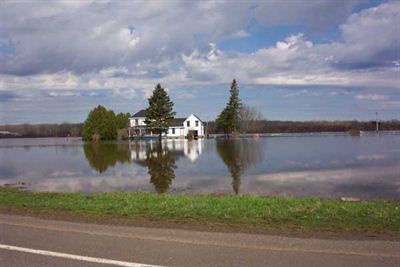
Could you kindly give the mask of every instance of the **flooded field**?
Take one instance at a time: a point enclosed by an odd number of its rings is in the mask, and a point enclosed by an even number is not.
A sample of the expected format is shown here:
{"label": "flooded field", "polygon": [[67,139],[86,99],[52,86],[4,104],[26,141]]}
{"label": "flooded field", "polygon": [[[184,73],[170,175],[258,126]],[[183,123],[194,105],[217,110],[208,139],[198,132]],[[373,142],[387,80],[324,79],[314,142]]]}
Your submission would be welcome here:
{"label": "flooded field", "polygon": [[0,139],[0,185],[20,187],[35,191],[80,192],[125,191],[145,191],[178,194],[243,194],[296,196],[316,196],[325,198],[354,197],[365,199],[400,199],[400,135],[368,135],[364,136],[328,135],[267,137],[256,139],[219,140],[215,139],[189,141],[185,140],[164,140],[161,145],[156,141],[92,143],[84,143],[79,139],[67,138],[17,139]]}

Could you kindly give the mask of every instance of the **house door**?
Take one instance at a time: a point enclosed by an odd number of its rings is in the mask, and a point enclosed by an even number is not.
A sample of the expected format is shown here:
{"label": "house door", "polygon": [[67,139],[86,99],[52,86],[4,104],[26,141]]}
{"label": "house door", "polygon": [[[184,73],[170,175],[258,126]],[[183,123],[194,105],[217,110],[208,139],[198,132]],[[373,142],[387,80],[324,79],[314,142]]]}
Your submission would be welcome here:
{"label": "house door", "polygon": [[198,139],[198,131],[196,130],[190,130],[188,131],[188,135],[187,137],[189,140]]}

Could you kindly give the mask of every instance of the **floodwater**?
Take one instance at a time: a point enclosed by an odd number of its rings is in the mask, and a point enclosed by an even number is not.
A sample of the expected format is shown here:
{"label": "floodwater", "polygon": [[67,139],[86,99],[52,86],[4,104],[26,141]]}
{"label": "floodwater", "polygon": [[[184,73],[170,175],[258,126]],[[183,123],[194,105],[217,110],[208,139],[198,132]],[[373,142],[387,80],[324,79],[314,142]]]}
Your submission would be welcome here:
{"label": "floodwater", "polygon": [[83,143],[80,139],[72,138],[10,139],[0,139],[0,185],[20,187],[35,191],[84,192],[123,191],[147,191],[160,193],[185,194],[240,194],[277,195],[293,197],[306,196],[316,196],[325,198],[354,197],[365,199],[400,199],[400,135],[370,135],[358,137],[343,135],[317,135],[311,136],[267,137],[252,139],[221,140],[217,139],[199,140],[164,140],[161,147],[157,141],[90,143]]}

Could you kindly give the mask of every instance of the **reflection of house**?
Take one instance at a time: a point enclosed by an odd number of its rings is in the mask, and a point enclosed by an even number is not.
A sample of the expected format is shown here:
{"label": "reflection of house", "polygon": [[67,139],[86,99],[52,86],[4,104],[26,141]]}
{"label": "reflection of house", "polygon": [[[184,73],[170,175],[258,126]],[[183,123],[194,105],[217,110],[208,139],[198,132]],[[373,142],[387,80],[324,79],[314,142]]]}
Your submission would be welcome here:
{"label": "reflection of house", "polygon": [[[178,155],[183,155],[190,159],[192,162],[196,161],[199,156],[202,152],[204,144],[202,140],[195,140],[191,141],[185,140],[165,140],[162,145],[164,152],[172,153]],[[158,141],[149,140],[145,142],[134,142],[130,143],[131,159],[135,161],[142,161],[146,159],[148,155],[149,151],[155,151],[157,146],[159,145]]]}
{"label": "reflection of house", "polygon": [[[166,134],[162,135],[169,138],[187,138],[191,137],[195,138],[200,137],[204,137],[204,131],[205,133],[204,125],[200,118],[193,114],[192,114],[186,118],[175,118],[173,121]],[[129,135],[134,138],[136,137],[151,136],[153,135],[151,131],[147,126],[145,122],[146,116],[146,110],[142,110],[134,114],[130,119],[130,128]]]}

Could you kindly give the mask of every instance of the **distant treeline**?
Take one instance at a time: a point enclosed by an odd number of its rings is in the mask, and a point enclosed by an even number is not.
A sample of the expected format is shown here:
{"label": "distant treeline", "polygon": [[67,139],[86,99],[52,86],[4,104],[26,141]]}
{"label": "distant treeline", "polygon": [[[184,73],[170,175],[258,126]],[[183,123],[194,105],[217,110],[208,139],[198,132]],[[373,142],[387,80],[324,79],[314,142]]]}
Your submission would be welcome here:
{"label": "distant treeline", "polygon": [[[293,133],[316,132],[344,132],[357,130],[364,131],[374,131],[376,128],[376,121],[269,121],[263,120],[261,121],[256,121],[254,124],[253,129],[248,132],[255,133]],[[391,120],[389,121],[379,121],[379,130],[400,130],[400,120]],[[210,121],[208,129],[208,134],[220,133],[215,131],[215,123]]]}
{"label": "distant treeline", "polygon": [[[344,132],[356,130],[367,131],[374,131],[376,127],[375,121],[268,121],[264,120],[255,122],[253,129],[248,132],[253,133],[291,133],[314,132]],[[83,123],[64,123],[60,124],[32,124],[10,125],[0,125],[0,131],[7,131],[12,133],[16,133],[21,137],[80,137],[82,132]],[[379,121],[379,130],[400,130],[400,120],[392,120],[388,121]],[[208,125],[208,133],[210,134],[219,133],[215,131],[215,122],[206,122],[205,125]],[[0,133],[0,137],[17,137],[9,135]]]}
{"label": "distant treeline", "polygon": [[31,124],[9,125],[0,125],[0,131],[4,131],[9,132],[14,134],[18,134],[18,136],[8,134],[4,133],[5,132],[0,133],[0,137],[4,138],[9,137],[80,137],[82,131],[83,123],[64,123],[60,124]]}

